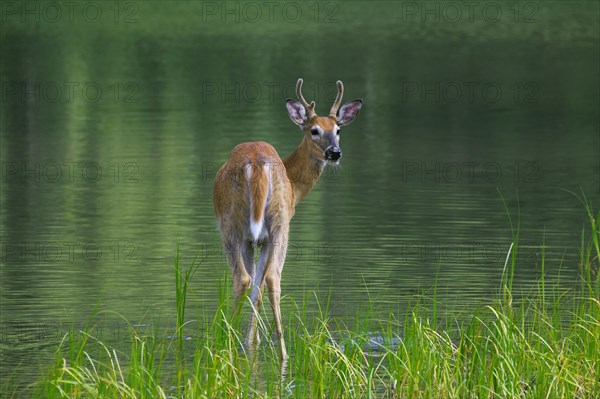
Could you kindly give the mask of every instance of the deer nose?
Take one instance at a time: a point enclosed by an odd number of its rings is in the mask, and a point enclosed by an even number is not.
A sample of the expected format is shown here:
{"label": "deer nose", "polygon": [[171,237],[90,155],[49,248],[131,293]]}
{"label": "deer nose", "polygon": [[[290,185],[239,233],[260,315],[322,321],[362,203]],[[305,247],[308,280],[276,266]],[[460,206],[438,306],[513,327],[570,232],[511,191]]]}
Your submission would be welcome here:
{"label": "deer nose", "polygon": [[340,159],[342,155],[342,150],[337,146],[331,146],[326,149],[325,153],[325,157],[327,160],[336,161]]}

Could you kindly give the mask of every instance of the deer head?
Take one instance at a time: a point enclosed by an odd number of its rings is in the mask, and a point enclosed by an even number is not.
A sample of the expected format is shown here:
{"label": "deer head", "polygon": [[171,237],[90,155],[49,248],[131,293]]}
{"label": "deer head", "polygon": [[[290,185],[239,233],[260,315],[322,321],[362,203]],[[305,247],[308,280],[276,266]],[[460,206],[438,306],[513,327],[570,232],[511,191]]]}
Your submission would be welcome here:
{"label": "deer head", "polygon": [[299,101],[288,99],[286,105],[290,119],[303,130],[307,142],[311,143],[311,152],[314,157],[321,161],[337,164],[342,155],[342,151],[339,145],[341,127],[350,123],[358,114],[362,106],[362,99],[357,99],[340,106],[342,100],[344,88],[342,82],[338,80],[336,84],[338,89],[336,98],[328,116],[318,116],[315,111],[315,102],[308,103],[302,94],[302,90],[303,78],[297,80],[296,91],[297,97]]}

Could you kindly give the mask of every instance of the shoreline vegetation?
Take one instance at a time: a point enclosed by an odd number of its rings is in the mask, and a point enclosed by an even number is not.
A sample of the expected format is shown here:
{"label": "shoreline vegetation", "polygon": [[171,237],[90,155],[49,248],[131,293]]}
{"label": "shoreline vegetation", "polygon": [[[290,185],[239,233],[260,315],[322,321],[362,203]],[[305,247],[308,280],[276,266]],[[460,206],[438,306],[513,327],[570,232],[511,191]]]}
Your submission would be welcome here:
{"label": "shoreline vegetation", "polygon": [[[262,310],[259,326],[262,342],[256,351],[249,351],[243,346],[247,314],[236,314],[231,307],[229,276],[224,276],[218,288],[220,306],[214,314],[204,314],[195,320],[188,320],[185,313],[188,287],[199,264],[184,268],[180,265],[178,250],[174,262],[176,281],[176,328],[167,335],[130,326],[129,352],[120,351],[94,338],[94,321],[80,331],[73,329],[64,336],[53,363],[39,380],[26,384],[12,380],[0,393],[2,398],[21,398],[24,391],[36,398],[268,398],[272,397],[311,398],[600,398],[600,245],[600,211],[594,214],[589,200],[583,195],[577,198],[583,203],[589,223],[582,228],[579,266],[580,286],[567,291],[545,280],[545,253],[542,249],[541,276],[529,294],[517,299],[512,289],[519,247],[519,216],[513,221],[507,212],[513,234],[498,291],[488,302],[468,314],[457,315],[440,311],[435,284],[429,297],[422,296],[402,315],[378,312],[375,298],[358,313],[351,326],[330,315],[328,299],[315,292],[306,293],[300,304],[288,298],[284,316],[284,331],[290,352],[289,360],[282,365],[270,317]],[[308,315],[308,308],[318,308],[316,316]]]}

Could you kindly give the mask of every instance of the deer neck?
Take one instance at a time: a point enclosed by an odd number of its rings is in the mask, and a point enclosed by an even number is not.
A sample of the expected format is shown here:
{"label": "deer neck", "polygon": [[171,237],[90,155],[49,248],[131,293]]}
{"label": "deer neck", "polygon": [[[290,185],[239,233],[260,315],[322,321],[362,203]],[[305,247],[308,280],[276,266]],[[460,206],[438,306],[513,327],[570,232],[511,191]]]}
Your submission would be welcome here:
{"label": "deer neck", "polygon": [[293,203],[294,207],[309,193],[318,180],[322,172],[326,162],[318,158],[312,150],[312,144],[305,136],[302,141],[295,151],[288,157],[283,160],[287,175],[291,183],[294,196]]}

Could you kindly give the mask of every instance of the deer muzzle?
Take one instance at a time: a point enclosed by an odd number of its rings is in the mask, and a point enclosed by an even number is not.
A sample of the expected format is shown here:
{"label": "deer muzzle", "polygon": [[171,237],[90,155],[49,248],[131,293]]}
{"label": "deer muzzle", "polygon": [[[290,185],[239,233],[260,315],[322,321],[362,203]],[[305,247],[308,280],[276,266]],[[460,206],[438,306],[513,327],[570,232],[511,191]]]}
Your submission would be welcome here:
{"label": "deer muzzle", "polygon": [[324,154],[327,161],[332,161],[334,162],[339,160],[342,156],[342,150],[337,146],[333,145],[331,146],[330,146],[326,149]]}

